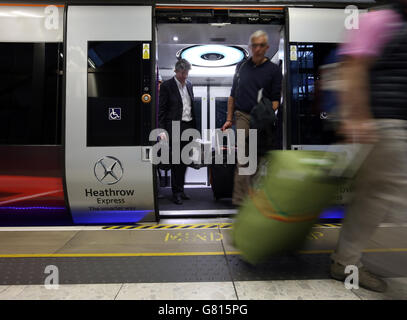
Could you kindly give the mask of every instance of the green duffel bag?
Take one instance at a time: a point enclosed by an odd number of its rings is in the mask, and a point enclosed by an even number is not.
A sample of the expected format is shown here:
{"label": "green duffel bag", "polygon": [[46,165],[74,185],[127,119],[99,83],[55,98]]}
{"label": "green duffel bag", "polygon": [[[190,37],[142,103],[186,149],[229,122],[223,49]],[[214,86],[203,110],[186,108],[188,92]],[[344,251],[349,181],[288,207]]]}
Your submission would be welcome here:
{"label": "green duffel bag", "polygon": [[245,200],[239,210],[232,230],[233,244],[241,253],[242,258],[248,262],[255,264],[264,260],[271,255],[294,250],[302,244],[324,208],[328,207],[333,202],[339,186],[344,182],[343,174],[346,169],[347,164],[342,153],[335,152],[310,151],[272,151],[267,154],[263,174],[250,190],[249,195]]}

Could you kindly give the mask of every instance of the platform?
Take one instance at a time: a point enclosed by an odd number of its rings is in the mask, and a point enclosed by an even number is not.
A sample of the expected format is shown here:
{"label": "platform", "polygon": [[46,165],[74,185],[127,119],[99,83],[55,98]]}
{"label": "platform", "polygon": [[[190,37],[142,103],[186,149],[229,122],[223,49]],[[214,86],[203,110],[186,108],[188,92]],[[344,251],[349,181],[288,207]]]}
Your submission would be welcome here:
{"label": "platform", "polygon": [[[347,290],[342,283],[329,278],[329,256],[335,247],[341,224],[325,224],[315,225],[302,249],[293,254],[276,256],[259,266],[251,266],[240,259],[239,253],[230,243],[231,219],[220,218],[201,220],[163,220],[158,224],[146,224],[129,226],[0,228],[0,299],[218,299],[329,299],[357,299],[407,299],[407,224],[382,224],[366,249],[363,261],[368,268],[384,277],[390,286],[386,294],[375,293],[362,289]],[[48,290],[43,286],[48,275],[44,270],[50,265],[58,267],[59,276],[59,290]]]}

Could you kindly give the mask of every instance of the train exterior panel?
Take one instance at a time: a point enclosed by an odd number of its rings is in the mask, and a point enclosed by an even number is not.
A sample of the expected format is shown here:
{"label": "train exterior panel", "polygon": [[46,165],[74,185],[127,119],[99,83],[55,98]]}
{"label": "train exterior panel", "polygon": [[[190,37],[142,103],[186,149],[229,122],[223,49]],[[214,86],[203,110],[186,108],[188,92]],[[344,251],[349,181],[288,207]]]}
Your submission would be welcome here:
{"label": "train exterior panel", "polygon": [[[242,29],[241,36],[258,25],[269,29],[276,41],[272,54],[273,58],[283,69],[285,80],[281,112],[281,148],[308,148],[311,144],[318,148],[329,143],[323,133],[323,117],[312,108],[318,69],[328,54],[342,41],[346,6],[355,4],[364,11],[383,2],[370,0],[350,1],[278,1],[214,2],[198,3],[183,1],[90,1],[20,1],[0,3],[0,150],[0,225],[59,225],[101,223],[134,223],[140,221],[156,221],[159,217],[155,174],[149,158],[148,132],[156,126],[156,81],[159,72],[166,78],[172,75],[171,65],[176,59],[171,50],[179,51],[178,47],[164,41],[164,30],[186,30],[187,26],[218,24],[218,29],[227,24]],[[212,75],[198,74],[190,76],[199,93],[196,98],[201,108],[201,129],[215,128],[223,120],[231,75]],[[141,57],[135,65],[135,73],[145,75],[131,81],[137,82],[138,92],[127,96],[125,85],[106,81],[111,67],[105,58],[98,60],[106,47],[115,45],[117,50],[136,50]],[[102,183],[97,178],[98,173],[97,164],[105,157],[117,158],[125,174],[122,182],[127,186]],[[130,195],[125,200],[129,205],[99,203],[94,199],[95,192],[111,188],[116,200],[116,190],[134,190],[137,197]],[[247,39],[224,39],[215,32],[211,40],[205,35],[196,35],[195,42],[187,45],[229,42],[247,49]],[[122,127],[110,119],[110,114],[99,115],[102,108],[114,109],[116,116],[121,104],[124,112],[131,112],[131,121]],[[187,176],[187,183],[209,187],[208,172],[203,168]],[[142,93],[152,98],[149,105],[141,102]],[[143,70],[137,67],[145,62],[148,47],[149,64]],[[76,11],[96,19],[79,19]],[[341,217],[340,208],[334,210],[330,217]],[[132,12],[140,17],[132,20]]]}

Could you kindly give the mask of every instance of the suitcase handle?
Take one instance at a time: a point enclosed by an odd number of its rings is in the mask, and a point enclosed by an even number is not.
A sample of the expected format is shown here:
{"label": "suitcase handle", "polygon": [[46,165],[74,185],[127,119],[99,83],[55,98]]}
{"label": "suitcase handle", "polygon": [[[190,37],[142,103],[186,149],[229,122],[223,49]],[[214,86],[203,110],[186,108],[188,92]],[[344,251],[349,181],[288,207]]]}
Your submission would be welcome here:
{"label": "suitcase handle", "polygon": [[[219,153],[224,150],[232,150],[232,147],[230,133],[233,132],[233,129],[230,129],[230,128],[222,132],[226,132],[227,136],[227,146],[225,147],[222,141],[222,144],[219,140],[222,135],[223,138],[223,135],[215,133],[216,139],[216,144],[215,148],[216,148],[218,153]],[[221,129],[216,129],[219,130]]]}

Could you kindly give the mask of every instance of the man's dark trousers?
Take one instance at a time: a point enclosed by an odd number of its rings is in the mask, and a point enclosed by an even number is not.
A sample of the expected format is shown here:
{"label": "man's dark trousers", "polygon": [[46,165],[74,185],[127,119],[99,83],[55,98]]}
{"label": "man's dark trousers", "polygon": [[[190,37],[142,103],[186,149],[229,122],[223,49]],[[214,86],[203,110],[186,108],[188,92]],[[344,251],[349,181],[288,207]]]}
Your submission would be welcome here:
{"label": "man's dark trousers", "polygon": [[[184,192],[185,176],[186,171],[187,167],[182,161],[181,154],[182,150],[192,139],[191,137],[189,141],[180,141],[180,164],[171,164],[171,175],[172,175],[171,179],[172,193],[176,195]],[[182,132],[187,129],[194,129],[193,121],[186,122],[181,120],[180,133],[181,131],[180,137],[182,136]],[[171,156],[172,154],[172,148],[171,150]]]}

